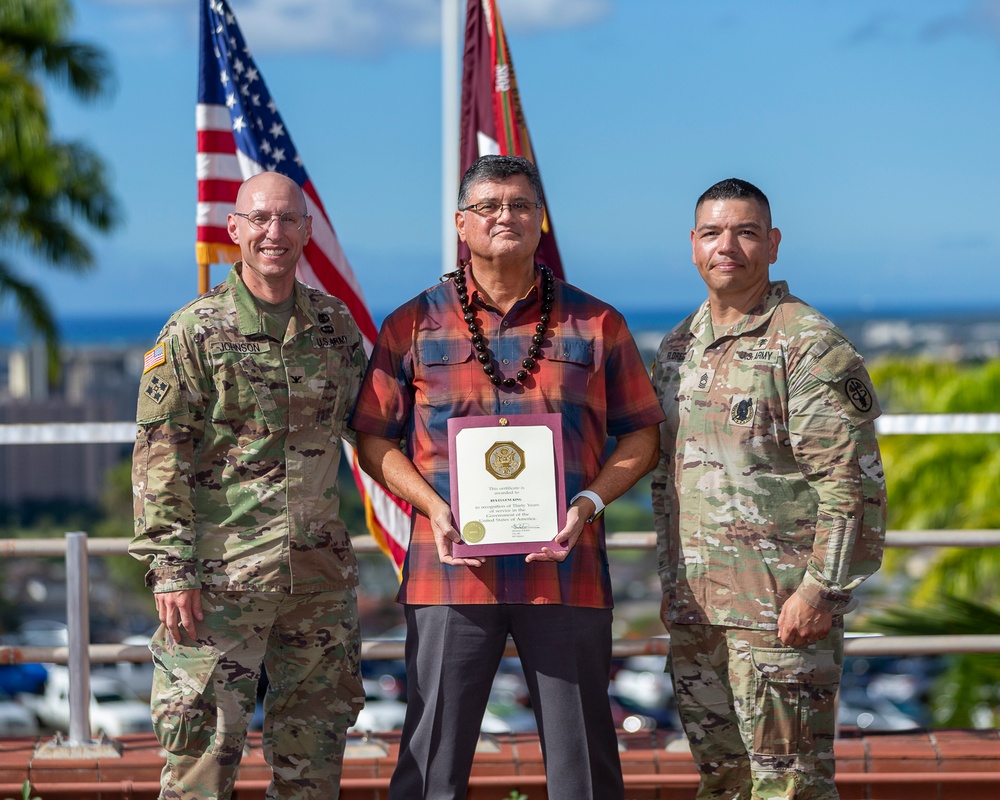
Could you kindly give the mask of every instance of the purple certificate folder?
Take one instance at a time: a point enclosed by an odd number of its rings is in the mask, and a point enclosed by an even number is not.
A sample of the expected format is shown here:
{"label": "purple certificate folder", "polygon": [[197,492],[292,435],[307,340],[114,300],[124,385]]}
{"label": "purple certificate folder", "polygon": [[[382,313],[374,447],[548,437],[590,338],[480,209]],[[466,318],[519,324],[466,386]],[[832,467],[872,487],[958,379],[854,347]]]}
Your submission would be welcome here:
{"label": "purple certificate folder", "polygon": [[448,419],[451,506],[457,529],[462,535],[462,542],[453,545],[453,555],[463,557],[539,553],[543,546],[556,550],[566,550],[565,546],[552,541],[565,524],[566,506],[561,414],[544,414],[480,416]]}

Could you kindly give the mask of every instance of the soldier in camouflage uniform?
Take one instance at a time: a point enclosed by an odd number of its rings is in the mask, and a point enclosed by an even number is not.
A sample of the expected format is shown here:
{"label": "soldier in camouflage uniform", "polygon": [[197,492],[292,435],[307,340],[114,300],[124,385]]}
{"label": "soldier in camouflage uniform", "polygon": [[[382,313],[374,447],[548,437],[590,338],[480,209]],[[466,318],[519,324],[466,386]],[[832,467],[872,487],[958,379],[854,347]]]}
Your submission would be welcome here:
{"label": "soldier in camouflage uniform", "polygon": [[873,423],[881,411],[858,351],[830,321],[789,293],[785,282],[769,280],[769,265],[776,261],[780,232],[771,226],[769,202],[757,187],[732,178],[710,188],[697,202],[695,228],[691,233],[693,260],[708,288],[709,300],[664,338],[653,366],[653,379],[667,418],[661,429],[661,459],[652,479],[662,596],[661,616],[671,635],[671,667],[679,709],[701,778],[698,798],[837,798],[834,770],[835,697],[842,669],[843,615],[854,607],[853,589],[879,568],[884,540],[885,484]]}
{"label": "soldier in camouflage uniform", "polygon": [[154,593],[161,624],[150,645],[156,667],[152,703],[154,726],[167,755],[160,798],[195,800],[230,797],[242,755],[263,664],[270,682],[264,704],[264,756],[274,771],[267,798],[337,798],[347,733],[364,702],[359,672],[360,637],[355,589],[359,574],[346,528],[340,517],[336,480],[345,420],[354,403],[366,361],[359,332],[342,301],[295,281],[295,266],[312,232],[303,194],[295,182],[274,172],[248,178],[241,188],[227,226],[242,255],[224,282],[171,316],[145,361],[138,403],[138,432],[133,462],[136,533],[129,552],[149,565],[146,583]]}

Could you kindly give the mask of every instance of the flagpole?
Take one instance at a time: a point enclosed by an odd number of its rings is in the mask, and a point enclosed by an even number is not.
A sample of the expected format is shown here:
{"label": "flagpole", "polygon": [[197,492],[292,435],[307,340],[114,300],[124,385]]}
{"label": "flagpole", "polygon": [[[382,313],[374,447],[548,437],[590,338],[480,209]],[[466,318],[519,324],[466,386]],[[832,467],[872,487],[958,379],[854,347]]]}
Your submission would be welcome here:
{"label": "flagpole", "polygon": [[442,266],[441,275],[450,272],[455,268],[457,257],[457,243],[454,216],[457,189],[459,182],[459,107],[460,83],[458,54],[461,38],[461,20],[459,10],[459,0],[442,0]]}

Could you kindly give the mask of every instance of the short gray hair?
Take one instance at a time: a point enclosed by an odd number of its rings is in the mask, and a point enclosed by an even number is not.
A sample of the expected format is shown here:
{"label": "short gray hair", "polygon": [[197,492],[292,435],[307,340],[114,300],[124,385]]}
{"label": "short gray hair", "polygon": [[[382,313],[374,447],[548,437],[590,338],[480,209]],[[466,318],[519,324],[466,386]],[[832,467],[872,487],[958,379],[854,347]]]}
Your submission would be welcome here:
{"label": "short gray hair", "polygon": [[519,175],[525,176],[535,193],[537,202],[543,203],[543,191],[540,177],[537,167],[529,160],[521,156],[498,155],[484,155],[479,158],[468,168],[463,177],[459,188],[458,205],[460,209],[466,205],[473,186],[482,181],[501,181]]}

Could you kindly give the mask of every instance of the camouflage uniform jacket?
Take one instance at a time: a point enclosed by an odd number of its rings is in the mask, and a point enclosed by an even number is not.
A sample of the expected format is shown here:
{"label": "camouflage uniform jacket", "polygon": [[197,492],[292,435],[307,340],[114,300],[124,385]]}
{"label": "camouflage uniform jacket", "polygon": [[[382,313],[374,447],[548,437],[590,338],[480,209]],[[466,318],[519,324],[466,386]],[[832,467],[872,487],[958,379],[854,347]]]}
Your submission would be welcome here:
{"label": "camouflage uniform jacket", "polygon": [[831,322],[787,291],[787,283],[774,281],[756,309],[734,326],[715,334],[707,302],[663,338],[651,375],[667,418],[661,427],[661,458],[652,478],[661,586],[670,605],[669,620],[685,624],[706,624],[775,630],[782,603],[794,592],[818,610],[842,615],[855,606],[851,591],[879,568],[884,540],[885,484],[873,422],[881,412],[866,370],[856,349]]}
{"label": "camouflage uniform jacket", "polygon": [[136,533],[129,553],[151,565],[145,581],[156,592],[201,588],[225,591],[276,591],[297,594],[343,589],[357,585],[357,565],[346,527],[339,516],[339,497],[336,482],[346,418],[354,403],[366,363],[360,333],[342,301],[296,282],[294,307],[286,331],[277,330],[272,317],[261,312],[241,278],[237,262],[227,280],[173,315],[160,333],[156,347],[147,354],[139,394],[133,476]]}

